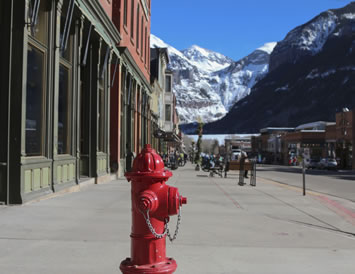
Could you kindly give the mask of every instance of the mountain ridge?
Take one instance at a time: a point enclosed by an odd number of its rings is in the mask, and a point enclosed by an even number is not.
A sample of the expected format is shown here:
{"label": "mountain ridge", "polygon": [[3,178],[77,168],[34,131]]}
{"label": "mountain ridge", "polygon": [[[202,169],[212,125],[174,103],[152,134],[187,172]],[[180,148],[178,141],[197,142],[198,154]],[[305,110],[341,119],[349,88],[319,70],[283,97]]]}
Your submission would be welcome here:
{"label": "mountain ridge", "polygon": [[166,47],[168,50],[170,61],[168,68],[173,71],[174,81],[174,90],[177,100],[177,109],[181,123],[190,123],[201,119],[206,122],[214,121],[224,116],[230,109],[235,102],[243,98],[250,93],[251,87],[267,73],[270,53],[276,44],[275,42],[267,43],[239,61],[234,61],[230,58],[216,52],[194,45],[184,50],[180,51],[171,46],[152,34],[151,37],[151,47]]}
{"label": "mountain ridge", "polygon": [[[278,42],[270,57],[270,69],[267,75],[254,86],[250,95],[245,97],[234,105],[229,113],[220,120],[207,124],[204,128],[204,133],[254,133],[265,127],[294,127],[300,124],[319,120],[328,121],[334,121],[335,113],[345,107],[350,109],[355,107],[355,1],[343,8],[330,10],[322,13],[306,23],[291,30],[282,41]],[[187,130],[193,127],[187,125],[182,127]],[[323,19],[328,18],[328,23]]]}

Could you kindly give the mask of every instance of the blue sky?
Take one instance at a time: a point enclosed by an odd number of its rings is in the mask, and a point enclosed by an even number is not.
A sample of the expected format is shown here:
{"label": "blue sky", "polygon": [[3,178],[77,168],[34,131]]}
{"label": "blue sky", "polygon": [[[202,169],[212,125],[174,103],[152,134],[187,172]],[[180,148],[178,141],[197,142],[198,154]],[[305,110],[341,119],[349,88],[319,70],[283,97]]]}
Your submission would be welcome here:
{"label": "blue sky", "polygon": [[235,60],[239,60],[267,42],[281,41],[289,31],[297,26],[307,22],[320,13],[329,9],[342,7],[351,2],[347,0],[228,0],[152,0],[151,32],[167,43],[180,50],[187,48],[194,44],[219,52],[230,57]]}

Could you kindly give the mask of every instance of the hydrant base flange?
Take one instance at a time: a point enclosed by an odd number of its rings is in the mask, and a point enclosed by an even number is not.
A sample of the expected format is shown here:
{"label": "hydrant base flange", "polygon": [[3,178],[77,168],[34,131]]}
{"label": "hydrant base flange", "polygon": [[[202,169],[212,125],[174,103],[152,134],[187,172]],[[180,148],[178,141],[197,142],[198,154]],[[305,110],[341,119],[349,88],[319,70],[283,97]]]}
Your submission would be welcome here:
{"label": "hydrant base flange", "polygon": [[177,267],[177,265],[176,261],[172,258],[166,258],[166,260],[162,262],[153,264],[141,265],[136,265],[132,262],[130,258],[128,258],[121,262],[120,269],[121,270],[123,274],[128,274],[145,273],[150,274],[148,273],[155,274],[170,274],[174,273]]}

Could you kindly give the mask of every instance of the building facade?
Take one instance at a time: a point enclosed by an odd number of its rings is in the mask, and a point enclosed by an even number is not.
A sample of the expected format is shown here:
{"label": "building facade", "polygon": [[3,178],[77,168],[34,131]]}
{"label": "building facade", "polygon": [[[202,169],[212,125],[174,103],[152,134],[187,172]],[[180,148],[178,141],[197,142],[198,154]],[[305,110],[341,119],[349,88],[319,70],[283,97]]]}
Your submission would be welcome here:
{"label": "building facade", "polygon": [[121,176],[125,171],[130,169],[134,156],[140,151],[144,144],[153,141],[153,124],[157,122],[152,114],[152,89],[150,83],[150,0],[9,0],[0,2],[0,28],[4,41],[1,45],[1,60],[0,125],[3,131],[0,137],[0,204],[18,204],[84,183],[97,183]]}
{"label": "building facade", "polygon": [[[152,130],[153,134],[152,145],[160,154],[163,150],[163,145],[165,133],[164,130],[165,121],[164,106],[165,98],[165,94],[167,90],[171,89],[170,83],[166,82],[166,71],[169,60],[168,52],[166,48],[150,48],[151,54],[151,75],[152,97],[151,113],[154,118],[152,125]],[[169,83],[169,87],[165,86]]]}
{"label": "building facade", "polygon": [[150,107],[151,97],[150,74],[150,25],[151,7],[150,0],[112,0],[113,9],[112,10],[113,22],[121,35],[122,39],[118,47],[120,54],[120,59],[118,59],[114,69],[115,73],[111,90],[111,145],[111,154],[110,161],[112,169],[121,177],[125,171],[130,170],[134,156],[140,151],[144,144],[150,141],[152,133],[150,129],[151,120]]}
{"label": "building facade", "polygon": [[355,110],[342,109],[343,111],[336,113],[335,122],[328,122],[320,121],[304,124],[294,128],[267,128],[260,130],[261,136],[252,138],[252,153],[261,155],[267,163],[278,163],[289,164],[291,159],[295,157],[299,159],[304,155],[308,155],[308,157],[317,160],[324,158],[331,158],[336,159],[340,169],[355,169],[355,153],[353,148],[355,141]]}

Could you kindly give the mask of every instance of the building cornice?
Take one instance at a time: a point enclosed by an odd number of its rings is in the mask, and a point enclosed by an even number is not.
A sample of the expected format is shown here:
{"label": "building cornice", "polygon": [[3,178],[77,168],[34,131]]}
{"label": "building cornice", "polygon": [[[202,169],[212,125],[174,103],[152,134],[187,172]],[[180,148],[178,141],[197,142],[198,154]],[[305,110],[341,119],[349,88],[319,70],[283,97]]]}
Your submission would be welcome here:
{"label": "building cornice", "polygon": [[95,20],[96,20],[102,23],[104,27],[106,32],[115,43],[116,45],[119,44],[122,39],[120,34],[116,27],[113,23],[100,3],[99,0],[76,0],[76,2],[80,7],[80,5],[84,5],[92,15],[94,15]]}
{"label": "building cornice", "polygon": [[122,60],[127,62],[133,69],[134,70],[134,74],[139,78],[140,82],[144,83],[145,87],[149,93],[152,93],[152,89],[150,83],[146,78],[142,72],[139,68],[129,50],[127,47],[118,47],[118,49],[121,55]]}

